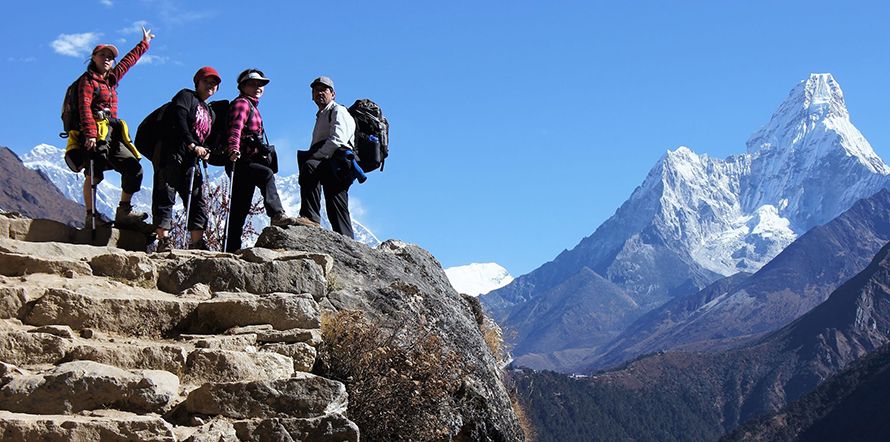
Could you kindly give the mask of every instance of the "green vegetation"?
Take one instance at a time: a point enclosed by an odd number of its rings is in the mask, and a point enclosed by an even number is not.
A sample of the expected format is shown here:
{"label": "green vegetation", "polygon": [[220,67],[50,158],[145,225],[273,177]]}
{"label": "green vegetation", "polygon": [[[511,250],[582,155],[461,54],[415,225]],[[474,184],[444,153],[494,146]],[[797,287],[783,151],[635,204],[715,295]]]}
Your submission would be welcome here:
{"label": "green vegetation", "polygon": [[554,372],[535,372],[529,371],[509,373],[522,402],[528,418],[537,430],[539,442],[556,441],[631,441],[671,442],[714,441],[723,433],[719,417],[712,404],[708,404],[707,395],[698,394],[692,387],[676,392],[655,391],[647,389],[631,389],[615,385],[600,385],[586,378],[577,379]]}
{"label": "green vegetation", "polygon": [[749,421],[720,440],[724,442],[758,440],[783,441],[831,441],[835,440],[880,441],[887,440],[890,433],[890,423],[886,418],[888,410],[887,393],[890,389],[890,347],[885,346],[858,360],[842,371],[828,378],[814,390],[783,409]]}

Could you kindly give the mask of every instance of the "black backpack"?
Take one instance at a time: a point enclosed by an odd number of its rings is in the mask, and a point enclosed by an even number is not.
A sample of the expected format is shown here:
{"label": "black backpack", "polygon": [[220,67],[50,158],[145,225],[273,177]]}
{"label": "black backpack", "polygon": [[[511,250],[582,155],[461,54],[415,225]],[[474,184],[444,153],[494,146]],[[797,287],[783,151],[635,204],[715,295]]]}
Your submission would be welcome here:
{"label": "black backpack", "polygon": [[212,126],[210,133],[205,141],[205,148],[209,149],[210,153],[209,164],[215,166],[225,166],[230,162],[227,154],[228,122],[228,113],[230,102],[229,100],[218,100],[208,103],[210,107],[216,116]]}
{"label": "black backpack", "polygon": [[[82,77],[90,73],[86,72],[80,76],[67,88],[61,111],[61,118],[63,125],[63,132],[59,134],[60,138],[69,138],[69,131],[81,131],[81,124],[78,103],[78,96],[77,92],[79,83]],[[98,91],[94,90],[94,97]]]}
{"label": "black backpack", "polygon": [[356,124],[355,135],[355,147],[359,165],[365,173],[378,169],[383,170],[385,160],[388,156],[389,124],[378,105],[369,99],[359,99],[348,109]]}
{"label": "black backpack", "polygon": [[134,142],[137,149],[142,155],[151,161],[154,157],[154,152],[164,133],[163,119],[165,111],[170,103],[168,102],[151,112],[138,126]]}

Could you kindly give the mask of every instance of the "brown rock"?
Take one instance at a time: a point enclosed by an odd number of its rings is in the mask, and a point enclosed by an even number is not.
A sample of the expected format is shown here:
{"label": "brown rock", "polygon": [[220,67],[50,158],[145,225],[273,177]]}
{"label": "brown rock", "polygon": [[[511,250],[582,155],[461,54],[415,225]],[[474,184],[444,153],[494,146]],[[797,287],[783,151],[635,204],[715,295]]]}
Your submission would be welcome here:
{"label": "brown rock", "polygon": [[329,414],[320,417],[310,418],[261,419],[234,421],[234,428],[240,441],[248,442],[285,441],[289,440],[305,442],[359,442],[359,430],[355,423],[351,422],[341,414]]}
{"label": "brown rock", "polygon": [[0,407],[12,412],[38,414],[68,414],[82,411],[109,408],[140,413],[163,413],[169,409],[173,399],[178,396],[179,378],[169,372],[150,370],[133,373],[111,366],[89,361],[74,361],[62,364],[42,374],[15,377],[0,389]]}
{"label": "brown rock", "polygon": [[312,346],[307,343],[301,342],[290,344],[277,343],[265,345],[261,347],[261,351],[277,353],[289,357],[293,360],[294,371],[309,372],[314,364],[317,357],[317,350]]}
{"label": "brown rock", "polygon": [[304,417],[315,417],[328,414],[345,412],[347,404],[346,390],[342,383],[306,373],[297,372],[292,378],[269,381],[260,381],[205,384],[190,393],[185,403],[187,412],[208,415],[219,415],[236,419]]}
{"label": "brown rock", "polygon": [[238,326],[265,324],[271,324],[276,330],[286,330],[294,328],[320,328],[320,313],[318,305],[314,299],[307,294],[274,293],[266,295],[255,295],[239,293],[217,293],[213,300],[203,302],[197,307],[196,317],[192,331],[197,333],[224,330]]}
{"label": "brown rock", "polygon": [[188,374],[187,379],[196,383],[207,382],[269,380],[288,378],[294,374],[294,364],[290,358],[280,354],[265,352],[251,352],[204,349],[197,349],[189,355],[187,360]]}
{"label": "brown rock", "polygon": [[149,442],[176,442],[172,426],[158,416],[143,416],[127,413],[117,413],[112,416],[35,415],[0,411],[0,442],[17,442],[30,441],[53,442],[128,442],[132,441]]}

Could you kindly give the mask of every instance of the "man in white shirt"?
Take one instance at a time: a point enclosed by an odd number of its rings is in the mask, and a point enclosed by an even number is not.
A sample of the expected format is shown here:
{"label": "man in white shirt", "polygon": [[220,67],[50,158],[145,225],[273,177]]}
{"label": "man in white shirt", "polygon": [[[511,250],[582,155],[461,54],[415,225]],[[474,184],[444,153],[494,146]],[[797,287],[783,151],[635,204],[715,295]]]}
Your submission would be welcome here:
{"label": "man in white shirt", "polygon": [[337,154],[347,150],[352,150],[354,145],[355,122],[346,107],[334,102],[335,94],[333,80],[322,75],[311,83],[313,101],[317,104],[319,110],[316,116],[316,122],[309,151],[298,151],[299,180],[301,196],[300,217],[317,225],[320,221],[320,201],[323,188],[328,218],[333,230],[350,238],[354,237],[348,205],[348,191],[353,179],[339,176],[334,169],[346,166],[334,162],[341,161]]}

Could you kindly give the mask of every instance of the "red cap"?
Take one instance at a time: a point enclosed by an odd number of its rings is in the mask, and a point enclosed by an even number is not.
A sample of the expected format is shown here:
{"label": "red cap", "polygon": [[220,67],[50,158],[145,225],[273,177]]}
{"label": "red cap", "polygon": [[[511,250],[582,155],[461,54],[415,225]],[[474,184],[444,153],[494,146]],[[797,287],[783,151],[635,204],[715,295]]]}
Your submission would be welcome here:
{"label": "red cap", "polygon": [[93,50],[91,54],[94,55],[99,51],[103,49],[107,49],[111,50],[115,58],[117,58],[119,54],[118,50],[114,45],[98,44]]}
{"label": "red cap", "polygon": [[213,68],[208,66],[202,68],[198,70],[194,77],[194,82],[196,85],[204,78],[208,76],[214,76],[221,84],[221,78],[217,71]]}

